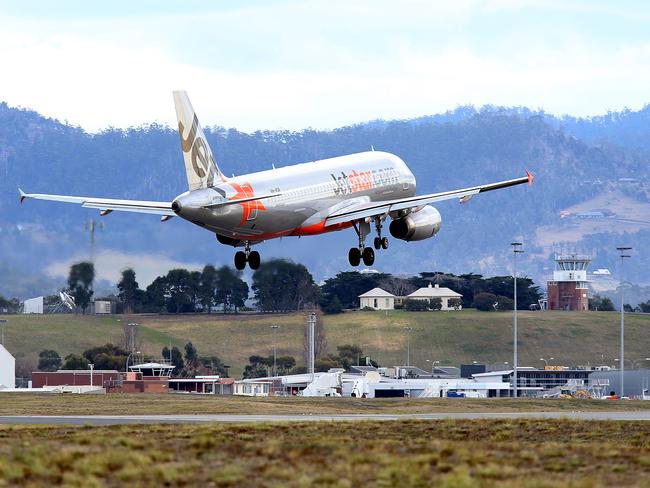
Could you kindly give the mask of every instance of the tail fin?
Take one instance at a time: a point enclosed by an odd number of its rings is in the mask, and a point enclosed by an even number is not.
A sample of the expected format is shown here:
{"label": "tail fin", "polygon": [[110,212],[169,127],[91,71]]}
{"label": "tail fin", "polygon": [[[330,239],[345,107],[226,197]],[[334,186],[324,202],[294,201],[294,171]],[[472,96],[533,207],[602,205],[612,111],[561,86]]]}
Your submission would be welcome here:
{"label": "tail fin", "polygon": [[174,91],[173,95],[178,122],[178,128],[180,137],[189,189],[193,190],[201,188],[208,188],[214,186],[215,180],[227,181],[218,167],[187,95],[186,91]]}

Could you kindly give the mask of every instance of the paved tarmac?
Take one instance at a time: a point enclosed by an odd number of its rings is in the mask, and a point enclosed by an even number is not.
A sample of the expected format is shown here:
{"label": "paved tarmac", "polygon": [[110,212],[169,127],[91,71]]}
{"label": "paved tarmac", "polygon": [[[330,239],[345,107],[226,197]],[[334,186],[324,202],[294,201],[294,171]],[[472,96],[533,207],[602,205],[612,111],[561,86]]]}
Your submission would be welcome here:
{"label": "paved tarmac", "polygon": [[0,424],[80,425],[97,425],[144,424],[171,423],[204,423],[208,422],[227,423],[284,422],[325,421],[329,422],[344,421],[369,421],[423,420],[430,421],[449,419],[509,419],[532,418],[590,420],[643,421],[650,421],[650,411],[606,411],[596,412],[568,411],[566,412],[504,412],[482,413],[440,413],[418,414],[341,414],[325,415],[321,414],[309,415],[235,415],[231,414],[203,415],[120,415],[34,416],[0,416]]}

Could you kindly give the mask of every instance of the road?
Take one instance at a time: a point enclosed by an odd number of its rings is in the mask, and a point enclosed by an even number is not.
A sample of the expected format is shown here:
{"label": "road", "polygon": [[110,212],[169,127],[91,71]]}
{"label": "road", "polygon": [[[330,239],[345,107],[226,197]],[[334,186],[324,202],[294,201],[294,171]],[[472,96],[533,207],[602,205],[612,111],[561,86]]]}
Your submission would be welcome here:
{"label": "road", "polygon": [[209,422],[232,423],[279,422],[325,421],[329,422],[342,421],[376,421],[421,420],[430,421],[448,419],[510,419],[533,418],[589,420],[644,421],[650,421],[650,411],[592,412],[572,411],[574,412],[532,412],[458,413],[402,414],[355,414],[279,415],[235,415],[231,414],[213,415],[117,415],[35,416],[0,416],[0,424],[80,425],[96,425],[145,424],[168,423],[202,423]]}

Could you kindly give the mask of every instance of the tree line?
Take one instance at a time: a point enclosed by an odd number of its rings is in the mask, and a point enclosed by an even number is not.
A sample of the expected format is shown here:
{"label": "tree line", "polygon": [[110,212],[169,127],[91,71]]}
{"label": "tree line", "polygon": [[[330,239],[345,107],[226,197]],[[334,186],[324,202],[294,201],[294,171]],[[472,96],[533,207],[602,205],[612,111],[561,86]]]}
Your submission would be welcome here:
{"label": "tree line", "polygon": [[[127,360],[132,356],[134,361],[141,361],[148,362],[154,359],[145,355],[136,357],[124,348],[108,343],[104,345],[88,349],[81,354],[70,353],[63,358],[57,351],[50,349],[43,350],[39,354],[38,370],[52,372],[60,369],[67,370],[88,370],[91,363],[95,370],[116,370],[122,372],[126,370]],[[198,374],[217,374],[226,377],[228,373],[226,364],[216,355],[200,356],[197,349],[190,341],[184,347],[182,353],[176,345],[169,349],[166,345],[161,352],[162,358],[174,366],[171,377],[193,377]]]}
{"label": "tree line", "polygon": [[[474,307],[486,311],[495,310],[494,303],[498,304],[498,309],[513,309],[514,284],[512,276],[499,276],[486,278],[478,274],[469,274],[457,275],[441,272],[423,272],[416,276],[400,277],[385,273],[361,273],[357,271],[339,272],[335,277],[326,280],[321,288],[321,308],[327,313],[336,313],[344,309],[358,307],[358,296],[376,287],[381,288],[397,296],[406,296],[419,288],[434,284],[451,289],[463,295],[459,303],[464,308]],[[530,305],[537,304],[541,296],[539,288],[529,277],[517,278],[518,309],[529,309]],[[406,300],[404,307],[411,310],[430,309],[440,309],[441,305],[438,301],[418,303],[414,300]],[[455,300],[450,306],[458,305]]]}
{"label": "tree line", "polygon": [[[226,313],[237,313],[245,308],[249,298],[257,311],[270,313],[320,309],[327,314],[339,313],[346,309],[358,309],[360,295],[376,287],[381,288],[397,296],[405,297],[419,288],[434,284],[451,289],[461,294],[462,298],[449,300],[449,307],[475,308],[482,311],[512,310],[514,306],[513,276],[486,277],[473,273],[457,275],[438,271],[422,272],[415,276],[396,276],[386,273],[364,273],[357,271],[342,271],[319,286],[305,266],[285,259],[266,260],[253,274],[251,287],[243,280],[241,272],[227,266],[217,268],[208,264],[200,272],[179,268],[170,270],[166,275],[158,277],[143,290],[138,284],[135,271],[130,268],[123,270],[117,289],[118,311],[124,313],[212,313],[217,310]],[[83,313],[87,310],[93,296],[92,284],[95,276],[93,263],[83,262],[71,266],[66,290],[75,298],[78,309]],[[517,277],[518,309],[525,310],[537,305],[542,295],[539,287],[529,277]],[[402,308],[412,311],[441,309],[441,301],[436,299],[428,301],[405,300]],[[589,310],[614,311],[614,303],[608,298],[595,295],[589,300]],[[650,312],[650,300],[635,307],[625,304],[626,311]],[[0,308],[17,305],[0,297]]]}

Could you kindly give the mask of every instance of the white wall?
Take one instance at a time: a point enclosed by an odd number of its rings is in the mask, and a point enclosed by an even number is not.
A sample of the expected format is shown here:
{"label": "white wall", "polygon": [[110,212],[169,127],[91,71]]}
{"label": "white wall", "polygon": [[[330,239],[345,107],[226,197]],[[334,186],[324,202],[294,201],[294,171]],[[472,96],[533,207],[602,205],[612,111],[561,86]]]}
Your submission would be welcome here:
{"label": "white wall", "polygon": [[41,297],[32,298],[24,301],[24,306],[23,313],[28,314],[44,314],[43,307],[44,299],[41,295]]}
{"label": "white wall", "polygon": [[376,298],[368,297],[361,297],[360,300],[360,308],[369,307],[373,308],[377,310],[390,310],[394,309],[394,297],[380,297]]}
{"label": "white wall", "polygon": [[0,389],[5,388],[15,388],[15,360],[13,356],[5,349],[3,345],[0,345]]}

